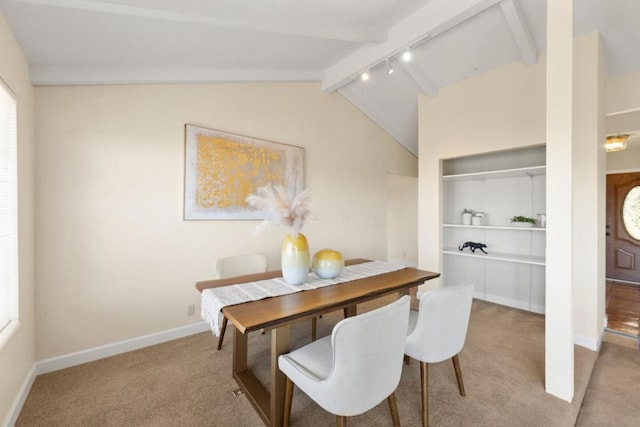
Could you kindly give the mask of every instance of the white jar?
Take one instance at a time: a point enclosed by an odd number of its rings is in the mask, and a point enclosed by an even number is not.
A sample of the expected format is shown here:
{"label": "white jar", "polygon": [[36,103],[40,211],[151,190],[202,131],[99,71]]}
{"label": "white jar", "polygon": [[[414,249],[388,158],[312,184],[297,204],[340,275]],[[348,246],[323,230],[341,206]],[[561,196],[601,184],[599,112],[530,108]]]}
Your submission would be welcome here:
{"label": "white jar", "polygon": [[462,213],[462,224],[465,225],[471,225],[472,219],[472,213]]}
{"label": "white jar", "polygon": [[540,214],[537,214],[538,218],[538,223],[539,227],[544,228],[546,228],[547,222],[546,214],[542,213],[538,213]]}

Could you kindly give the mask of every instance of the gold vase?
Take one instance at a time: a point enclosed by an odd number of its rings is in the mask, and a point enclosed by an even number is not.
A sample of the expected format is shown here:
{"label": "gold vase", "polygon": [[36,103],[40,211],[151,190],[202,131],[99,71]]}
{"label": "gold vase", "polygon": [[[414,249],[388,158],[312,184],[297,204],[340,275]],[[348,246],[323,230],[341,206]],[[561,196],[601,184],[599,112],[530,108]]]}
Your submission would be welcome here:
{"label": "gold vase", "polygon": [[310,258],[308,244],[306,237],[299,232],[296,238],[289,234],[285,237],[282,246],[282,254],[281,261],[283,278],[288,284],[295,285],[299,285],[305,282],[308,275],[310,263]]}

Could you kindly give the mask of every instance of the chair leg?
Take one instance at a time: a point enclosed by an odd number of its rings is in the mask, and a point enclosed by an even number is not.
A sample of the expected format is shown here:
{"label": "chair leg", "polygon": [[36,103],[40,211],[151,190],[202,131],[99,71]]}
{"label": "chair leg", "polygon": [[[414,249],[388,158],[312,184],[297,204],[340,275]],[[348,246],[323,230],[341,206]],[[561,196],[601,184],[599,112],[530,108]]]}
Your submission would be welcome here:
{"label": "chair leg", "polygon": [[312,330],[311,333],[312,337],[312,341],[316,341],[317,335],[317,319],[314,315],[311,320],[311,326]]}
{"label": "chair leg", "polygon": [[398,410],[395,396],[395,392],[390,394],[388,398],[387,398],[391,414],[393,425],[395,427],[400,427],[400,424]]}
{"label": "chair leg", "polygon": [[465,390],[464,387],[458,355],[453,355],[452,360],[456,376],[459,388],[460,395],[462,396],[466,396]]}
{"label": "chair leg", "polygon": [[291,412],[293,391],[294,383],[286,376],[285,391],[284,405],[283,416],[283,427],[289,427],[290,425]]}
{"label": "chair leg", "polygon": [[428,427],[428,365],[426,362],[420,361],[421,385],[422,409],[422,423],[423,427]]}
{"label": "chair leg", "polygon": [[220,334],[217,347],[217,350],[221,350],[222,345],[227,326],[228,320],[225,315],[224,317],[223,315],[223,321],[222,325],[220,329]]}
{"label": "chair leg", "polygon": [[336,415],[336,426],[339,427],[346,427],[347,425],[346,416],[344,416]]}

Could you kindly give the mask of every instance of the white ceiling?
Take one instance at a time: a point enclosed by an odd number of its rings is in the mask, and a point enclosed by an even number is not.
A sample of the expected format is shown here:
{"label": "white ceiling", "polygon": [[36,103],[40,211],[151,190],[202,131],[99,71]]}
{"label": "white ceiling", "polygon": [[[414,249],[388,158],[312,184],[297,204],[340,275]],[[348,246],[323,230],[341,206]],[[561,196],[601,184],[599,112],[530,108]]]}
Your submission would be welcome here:
{"label": "white ceiling", "polygon": [[[337,90],[414,154],[418,154],[417,100],[420,93],[435,97],[440,88],[513,61],[534,64],[545,46],[546,0],[146,0],[0,0],[0,10],[12,29],[29,62],[32,83],[37,85],[58,84],[275,81],[321,81],[322,91]],[[602,33],[608,77],[640,70],[640,58],[636,46],[640,45],[640,0],[574,0],[574,31],[576,36],[597,30]],[[414,59],[408,64],[401,63],[397,55],[410,46]],[[372,78],[366,83],[356,77],[365,69],[371,69]],[[395,72],[388,76],[384,62],[388,57]]]}

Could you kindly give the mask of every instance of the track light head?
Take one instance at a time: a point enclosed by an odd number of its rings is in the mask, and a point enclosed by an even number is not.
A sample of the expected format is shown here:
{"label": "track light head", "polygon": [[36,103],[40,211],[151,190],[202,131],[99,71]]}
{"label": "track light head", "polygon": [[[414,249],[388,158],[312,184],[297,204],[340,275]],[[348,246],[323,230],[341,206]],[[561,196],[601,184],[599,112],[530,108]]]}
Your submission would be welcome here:
{"label": "track light head", "polygon": [[369,74],[368,70],[366,71],[364,71],[361,75],[361,80],[364,81],[368,81],[370,77]]}
{"label": "track light head", "polygon": [[389,75],[393,74],[394,70],[391,66],[388,58],[386,61],[387,74],[388,73]]}
{"label": "track light head", "polygon": [[406,62],[410,61],[412,58],[412,54],[410,50],[408,48],[407,51],[406,49],[402,55],[402,60]]}

